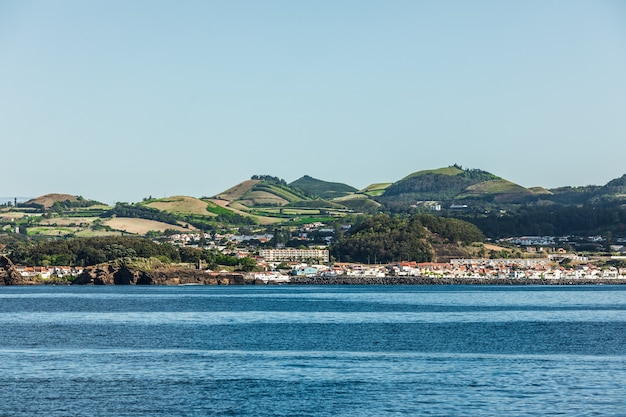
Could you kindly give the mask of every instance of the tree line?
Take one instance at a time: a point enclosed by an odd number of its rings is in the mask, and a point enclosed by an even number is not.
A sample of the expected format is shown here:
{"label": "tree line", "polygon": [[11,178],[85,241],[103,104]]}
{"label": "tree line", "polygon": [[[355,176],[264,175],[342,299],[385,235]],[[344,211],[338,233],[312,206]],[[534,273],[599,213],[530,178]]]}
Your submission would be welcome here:
{"label": "tree line", "polygon": [[122,258],[156,258],[165,263],[192,263],[197,264],[201,260],[211,268],[215,269],[222,265],[237,267],[243,270],[250,271],[257,265],[255,260],[248,258],[240,259],[234,256],[223,254],[214,250],[207,250],[188,247],[179,247],[168,244],[159,244],[145,238],[112,236],[114,237],[105,237],[80,238],[39,242],[16,241],[11,243],[10,252],[10,258],[16,264],[39,266],[59,265],[68,266],[89,266],[113,261]]}
{"label": "tree line", "polygon": [[602,206],[583,205],[579,206],[524,207],[512,212],[503,213],[493,212],[482,214],[458,213],[457,217],[472,223],[482,230],[487,237],[494,238],[529,235],[551,236],[583,235],[612,233],[617,236],[622,236],[626,234],[626,207],[618,205]]}
{"label": "tree line", "polygon": [[465,221],[427,215],[394,216],[386,214],[377,214],[366,219],[354,226],[332,247],[331,252],[337,261],[360,262],[364,263],[377,262],[385,263],[404,260],[421,262],[432,261],[435,255],[433,248],[433,243],[441,243],[456,244],[478,242],[485,240],[482,232],[475,226]]}

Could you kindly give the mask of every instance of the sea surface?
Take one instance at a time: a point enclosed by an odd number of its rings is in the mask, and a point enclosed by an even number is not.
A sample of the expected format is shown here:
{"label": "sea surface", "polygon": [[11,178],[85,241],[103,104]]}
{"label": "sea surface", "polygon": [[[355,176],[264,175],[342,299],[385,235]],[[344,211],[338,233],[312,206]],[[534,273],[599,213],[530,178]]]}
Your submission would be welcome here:
{"label": "sea surface", "polygon": [[593,286],[320,286],[42,287],[0,287],[0,416],[363,416],[626,416],[626,286]]}

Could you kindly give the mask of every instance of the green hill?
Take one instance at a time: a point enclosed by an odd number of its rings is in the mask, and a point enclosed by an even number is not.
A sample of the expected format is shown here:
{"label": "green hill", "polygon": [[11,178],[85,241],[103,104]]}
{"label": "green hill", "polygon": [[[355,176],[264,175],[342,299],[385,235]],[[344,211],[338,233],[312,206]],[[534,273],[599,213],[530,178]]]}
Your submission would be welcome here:
{"label": "green hill", "polygon": [[304,176],[289,184],[290,187],[301,190],[311,196],[317,196],[323,199],[332,199],[342,197],[348,195],[357,191],[357,189],[346,184],[335,182],[329,182],[313,178],[305,174]]}
{"label": "green hill", "polygon": [[315,221],[343,216],[352,212],[374,212],[381,205],[364,195],[360,195],[358,201],[351,198],[357,190],[344,184],[328,182],[305,176],[289,184],[280,178],[264,175],[255,175],[251,179],[238,184],[217,195],[213,201],[220,205],[223,209],[250,216],[256,216],[256,220],[265,224],[269,218],[280,222],[297,221]]}
{"label": "green hill", "polygon": [[381,204],[377,202],[365,194],[357,193],[358,194],[353,194],[333,200],[333,201],[341,204],[345,207],[355,212],[368,213],[372,213],[376,212],[381,208]]}
{"label": "green hill", "polygon": [[75,208],[86,208],[96,206],[105,206],[101,203],[93,200],[86,199],[81,196],[77,196],[66,194],[53,193],[37,197],[20,204],[21,207],[30,207],[45,210],[52,209],[55,205],[65,210]]}
{"label": "green hill", "polygon": [[472,198],[492,200],[498,202],[519,202],[535,196],[535,194],[530,190],[507,180],[500,179],[498,180],[485,181],[467,187],[462,193],[456,196],[456,199],[472,199]]}
{"label": "green hill", "polygon": [[298,201],[307,200],[311,199],[301,191],[289,186],[284,182],[267,179],[252,179],[240,183],[215,196],[218,199],[225,200],[231,203],[237,202],[247,207],[262,206],[281,206]]}
{"label": "green hill", "polygon": [[384,193],[376,199],[383,204],[391,208],[407,207],[417,201],[439,201],[452,200],[463,194],[467,188],[473,185],[488,181],[501,180],[501,178],[488,172],[476,169],[463,169],[459,166],[454,165],[449,167],[432,170],[419,171],[409,175],[386,188]]}
{"label": "green hill", "polygon": [[626,199],[626,175],[623,175],[622,177],[614,179],[610,181],[596,192],[593,198],[598,201],[621,201]]}
{"label": "green hill", "polygon": [[452,176],[463,174],[464,170],[460,167],[456,165],[447,167],[430,170],[424,170],[413,173],[409,175],[401,180],[407,180],[411,178],[417,177],[429,174],[445,175]]}

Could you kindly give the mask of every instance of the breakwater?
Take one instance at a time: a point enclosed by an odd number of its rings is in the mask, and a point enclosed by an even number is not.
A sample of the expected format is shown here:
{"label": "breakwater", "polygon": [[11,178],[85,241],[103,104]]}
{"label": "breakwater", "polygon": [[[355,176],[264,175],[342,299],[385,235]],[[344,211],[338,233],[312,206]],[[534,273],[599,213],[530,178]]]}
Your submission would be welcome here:
{"label": "breakwater", "polygon": [[626,280],[622,279],[561,279],[557,280],[551,279],[509,279],[445,277],[408,277],[396,276],[374,277],[356,277],[344,275],[336,276],[299,276],[291,277],[289,284],[302,285],[601,285],[621,285],[626,284]]}

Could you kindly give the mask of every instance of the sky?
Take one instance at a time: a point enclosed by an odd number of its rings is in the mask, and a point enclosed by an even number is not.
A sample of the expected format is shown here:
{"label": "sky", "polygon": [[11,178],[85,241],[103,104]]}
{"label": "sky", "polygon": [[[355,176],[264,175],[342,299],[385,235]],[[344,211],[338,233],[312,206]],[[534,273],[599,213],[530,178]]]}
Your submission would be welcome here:
{"label": "sky", "polygon": [[453,165],[482,169],[527,187],[602,184],[626,174],[626,2],[619,0],[430,1],[408,0],[161,1],[157,0],[0,0],[0,143],[2,151],[0,196],[37,196],[53,192],[77,195],[111,204],[177,195],[212,196],[256,174],[277,176],[291,182],[305,175],[362,188],[373,183],[396,181],[416,171]]}

